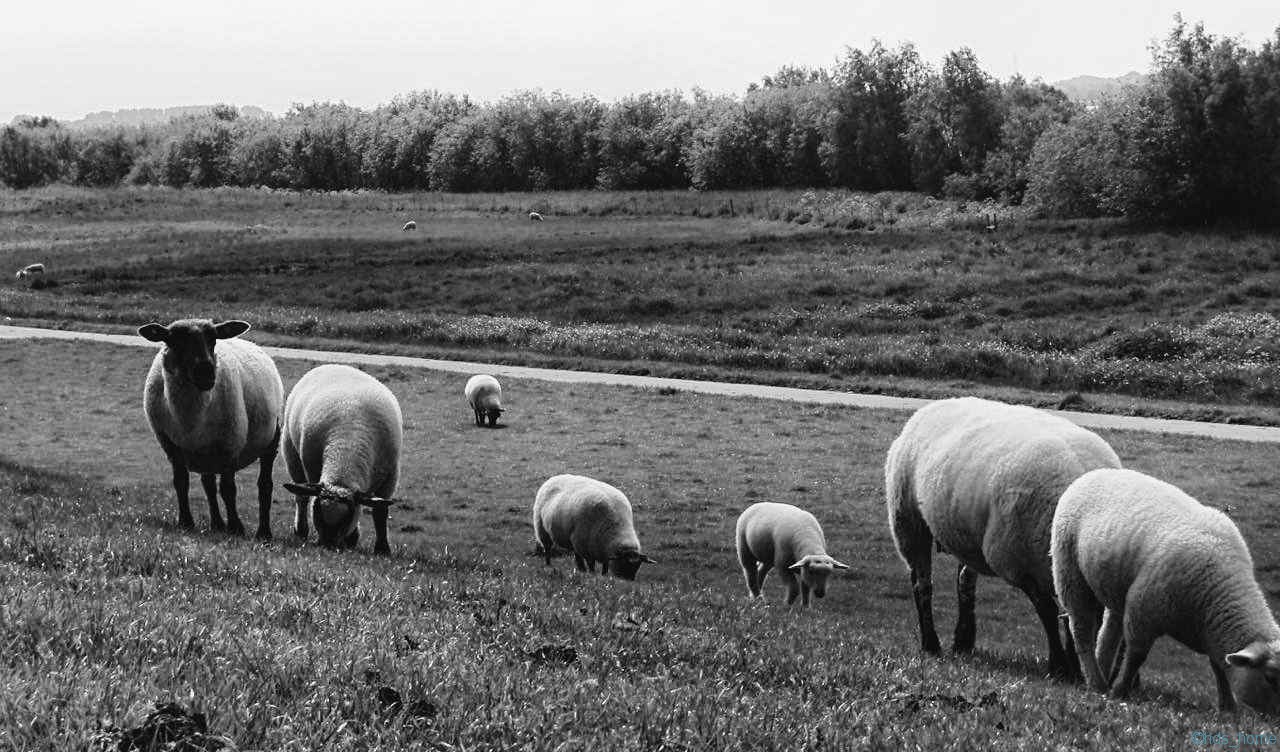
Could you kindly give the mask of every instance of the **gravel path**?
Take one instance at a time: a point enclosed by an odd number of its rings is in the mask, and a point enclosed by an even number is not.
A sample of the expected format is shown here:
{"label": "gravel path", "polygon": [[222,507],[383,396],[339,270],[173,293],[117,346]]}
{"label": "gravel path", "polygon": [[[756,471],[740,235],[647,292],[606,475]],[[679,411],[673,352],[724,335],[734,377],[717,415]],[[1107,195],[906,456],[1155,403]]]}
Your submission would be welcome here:
{"label": "gravel path", "polygon": [[[753,397],[809,403],[897,410],[914,410],[928,403],[925,399],[772,386],[501,365],[389,355],[339,352],[266,346],[265,350],[277,358],[426,369],[466,374],[485,372],[497,376],[567,383],[585,383],[656,389],[669,388],[699,393]],[[1084,427],[1188,435],[1240,441],[1280,443],[1280,428],[1064,411],[1049,411],[1063,416]],[[20,339],[33,338],[79,340],[152,348],[157,346],[135,335],[119,335],[0,325],[0,339]]]}

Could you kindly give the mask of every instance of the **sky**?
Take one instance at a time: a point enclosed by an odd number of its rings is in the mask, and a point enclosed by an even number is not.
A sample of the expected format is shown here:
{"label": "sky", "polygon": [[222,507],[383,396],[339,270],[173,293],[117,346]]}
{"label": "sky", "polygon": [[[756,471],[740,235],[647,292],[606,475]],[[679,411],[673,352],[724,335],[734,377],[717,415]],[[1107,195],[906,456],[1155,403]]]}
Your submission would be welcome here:
{"label": "sky", "polygon": [[435,2],[431,0],[220,0],[196,3],[183,0],[23,0],[6,6],[0,27],[0,124],[22,113],[74,120],[94,111],[224,103],[258,106],[280,115],[294,103],[333,101],[369,109],[410,91],[436,89],[488,102],[523,88],[594,96],[606,102],[645,91],[700,88],[715,93],[743,93],[747,85],[787,64],[831,68],[848,47],[867,49],[875,38],[892,47],[908,41],[935,67],[949,51],[968,45],[986,70],[1002,80],[1016,73],[1050,82],[1084,74],[1110,77],[1148,69],[1151,43],[1169,34],[1175,12],[1217,36],[1237,36],[1252,48],[1275,36],[1280,20],[1280,2],[1244,3],[1233,0],[1078,0],[1045,4],[1029,2],[882,0],[787,0],[596,2],[581,0]]}

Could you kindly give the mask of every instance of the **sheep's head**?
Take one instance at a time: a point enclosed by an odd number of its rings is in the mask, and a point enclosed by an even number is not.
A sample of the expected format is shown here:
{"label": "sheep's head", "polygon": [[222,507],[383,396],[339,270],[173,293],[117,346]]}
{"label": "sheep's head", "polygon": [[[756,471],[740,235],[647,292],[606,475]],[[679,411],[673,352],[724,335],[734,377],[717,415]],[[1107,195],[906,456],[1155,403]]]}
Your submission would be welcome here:
{"label": "sheep's head", "polygon": [[502,408],[494,406],[489,406],[485,408],[485,413],[487,417],[489,426],[492,427],[496,426],[498,419],[504,411]]}
{"label": "sheep's head", "polygon": [[393,499],[386,499],[361,491],[354,491],[333,485],[317,483],[283,483],[286,489],[299,496],[312,497],[312,518],[319,542],[325,546],[338,547],[344,544],[347,537],[357,530],[361,507],[384,508],[392,503]]}
{"label": "sheep's head", "polygon": [[810,554],[806,556],[789,567],[812,592],[816,596],[820,598],[824,597],[828,579],[834,570],[841,569],[848,569],[848,566],[827,555]]}
{"label": "sheep's head", "polygon": [[620,578],[629,581],[634,581],[641,563],[656,563],[655,560],[637,551],[632,550],[621,553],[611,557],[608,562],[610,571]]}
{"label": "sheep's head", "polygon": [[138,328],[139,335],[150,341],[164,343],[163,366],[167,374],[181,381],[189,383],[203,392],[213,388],[216,375],[215,345],[218,340],[236,337],[249,329],[250,325],[243,321],[233,320],[217,323],[207,319],[183,319],[166,326],[156,323],[150,323]]}
{"label": "sheep's head", "polygon": [[1234,693],[1239,701],[1262,713],[1280,716],[1280,641],[1266,642],[1257,640],[1238,652],[1225,655],[1226,663],[1233,668],[1230,678]]}

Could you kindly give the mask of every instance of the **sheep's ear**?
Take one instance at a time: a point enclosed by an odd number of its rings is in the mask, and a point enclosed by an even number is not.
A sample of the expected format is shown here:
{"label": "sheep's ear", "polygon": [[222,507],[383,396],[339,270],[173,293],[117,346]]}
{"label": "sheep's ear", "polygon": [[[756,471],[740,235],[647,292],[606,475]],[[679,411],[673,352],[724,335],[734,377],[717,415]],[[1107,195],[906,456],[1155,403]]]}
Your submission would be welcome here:
{"label": "sheep's ear", "polygon": [[169,329],[161,324],[152,322],[140,327],[138,330],[139,335],[148,340],[154,342],[165,342],[169,334]]}
{"label": "sheep's ear", "polygon": [[285,489],[297,495],[304,496],[317,496],[321,494],[321,487],[317,484],[312,483],[302,484],[287,482],[282,484]]}
{"label": "sheep's ear", "polygon": [[850,568],[849,566],[845,564],[833,559],[833,567],[836,569],[844,569],[846,570]]}
{"label": "sheep's ear", "polygon": [[1269,657],[1264,645],[1254,642],[1242,650],[1225,656],[1226,662],[1232,666],[1246,668],[1260,668],[1265,665]]}
{"label": "sheep's ear", "polygon": [[233,338],[242,334],[250,329],[251,325],[245,321],[237,320],[230,320],[213,325],[218,339],[226,339]]}
{"label": "sheep's ear", "polygon": [[799,570],[804,568],[807,562],[807,559],[803,559],[799,561],[788,567],[789,570]]}

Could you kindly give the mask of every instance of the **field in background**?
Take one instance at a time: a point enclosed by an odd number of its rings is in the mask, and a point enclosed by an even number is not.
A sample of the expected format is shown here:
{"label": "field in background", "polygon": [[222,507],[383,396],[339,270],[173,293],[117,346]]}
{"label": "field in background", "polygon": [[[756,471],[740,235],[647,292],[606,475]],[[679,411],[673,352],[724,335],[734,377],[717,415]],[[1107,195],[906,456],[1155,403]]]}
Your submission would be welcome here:
{"label": "field in background", "polygon": [[[1206,661],[1165,640],[1156,647],[1135,702],[1118,703],[1043,678],[1043,640],[1029,605],[1005,585],[985,578],[979,585],[979,652],[968,660],[921,658],[906,573],[893,551],[883,511],[881,463],[906,413],[809,407],[770,401],[508,380],[506,429],[474,429],[458,375],[371,368],[399,397],[406,417],[404,474],[390,529],[393,558],[371,557],[367,539],[356,553],[336,554],[291,540],[288,495],[278,492],[271,545],[209,534],[202,501],[194,504],[199,532],[178,532],[167,467],[141,416],[141,383],[151,355],[145,350],[84,343],[1,342],[0,355],[0,631],[8,675],[0,694],[0,722],[15,749],[78,749],[103,721],[136,727],[157,700],[174,700],[207,713],[210,732],[227,735],[242,749],[786,749],[1167,748],[1186,745],[1190,732],[1266,728],[1262,719],[1218,716]],[[1128,466],[1160,476],[1232,515],[1250,544],[1265,592],[1280,595],[1273,446],[1103,431]],[[563,557],[549,570],[531,552],[528,510],[539,482],[567,470],[613,481],[631,497],[645,550],[658,560],[633,584],[576,575]],[[756,499],[786,501],[811,509],[825,524],[832,553],[852,566],[811,614],[790,613],[777,602],[777,582],[766,584],[767,604],[747,604],[731,545],[736,513]],[[949,634],[954,612],[951,561],[939,555],[935,575],[940,630]],[[288,389],[311,364],[282,360],[279,364]],[[251,476],[240,474],[241,498],[250,498]]]}
{"label": "field in background", "polygon": [[[969,392],[1046,405],[1080,392],[1075,408],[1278,424],[1280,365],[1280,240],[1270,234],[1142,231],[1109,222],[1051,223],[1031,221],[1012,210],[905,194],[797,191],[498,194],[303,194],[265,190],[52,189],[0,193],[0,269],[45,261],[53,274],[33,288],[10,281],[0,288],[0,314],[14,321],[131,330],[140,322],[196,314],[249,319],[265,342],[376,349],[527,364],[927,395]],[[548,221],[529,222],[529,210],[540,210]],[[400,232],[407,219],[417,220],[417,232]]]}

